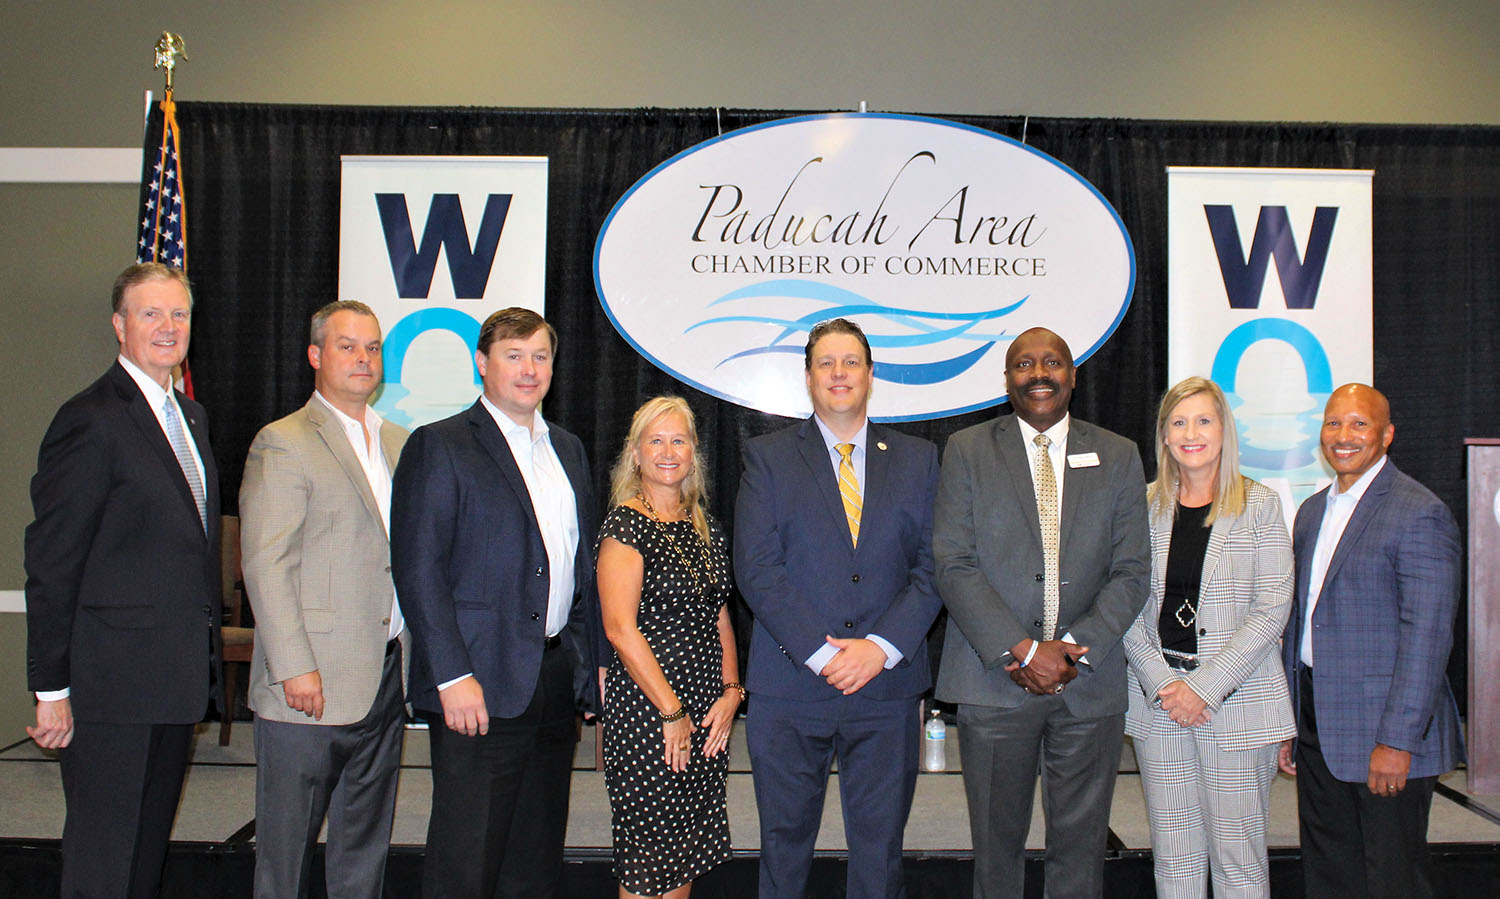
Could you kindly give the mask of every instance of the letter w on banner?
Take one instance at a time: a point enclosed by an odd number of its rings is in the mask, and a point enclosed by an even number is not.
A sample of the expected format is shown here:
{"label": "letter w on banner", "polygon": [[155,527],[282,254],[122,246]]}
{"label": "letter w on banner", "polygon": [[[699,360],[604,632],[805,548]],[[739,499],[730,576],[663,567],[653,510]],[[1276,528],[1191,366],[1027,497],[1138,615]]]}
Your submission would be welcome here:
{"label": "letter w on banner", "polygon": [[1289,528],[1298,504],[1330,480],[1318,443],[1323,408],[1334,387],[1352,381],[1373,381],[1371,170],[1340,170],[1168,167],[1169,337],[1169,383],[1194,375],[1212,378],[1227,394],[1238,429],[1241,470],[1280,493]]}
{"label": "letter w on banner", "polygon": [[382,417],[411,428],[454,414],[473,403],[481,387],[473,356],[481,322],[497,309],[518,305],[545,314],[545,281],[548,160],[544,157],[342,156],[339,298],[368,303],[381,322],[384,340],[384,382],[373,404]]}

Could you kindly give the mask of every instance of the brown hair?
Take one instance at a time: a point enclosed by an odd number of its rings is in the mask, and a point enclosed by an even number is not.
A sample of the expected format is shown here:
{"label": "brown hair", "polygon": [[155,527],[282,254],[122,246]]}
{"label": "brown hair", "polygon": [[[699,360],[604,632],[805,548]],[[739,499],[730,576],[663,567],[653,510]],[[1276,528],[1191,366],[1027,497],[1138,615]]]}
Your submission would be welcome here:
{"label": "brown hair", "polygon": [[555,356],[558,341],[555,329],[538,312],[522,307],[508,307],[492,313],[480,327],[476,349],[480,354],[487,354],[492,344],[498,340],[529,338],[540,329],[545,329],[549,337],[551,351]]}
{"label": "brown hair", "polygon": [[823,337],[829,334],[840,333],[854,335],[863,347],[867,366],[872,366],[873,362],[869,342],[859,325],[845,318],[836,318],[817,323],[810,331],[804,352],[805,371],[812,371],[812,355],[815,344]]}

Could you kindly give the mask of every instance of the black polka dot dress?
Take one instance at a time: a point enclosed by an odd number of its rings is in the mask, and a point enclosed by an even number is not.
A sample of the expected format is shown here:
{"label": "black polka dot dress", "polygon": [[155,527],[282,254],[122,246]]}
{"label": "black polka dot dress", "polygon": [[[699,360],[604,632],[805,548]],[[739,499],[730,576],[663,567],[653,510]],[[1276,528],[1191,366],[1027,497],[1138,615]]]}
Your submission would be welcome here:
{"label": "black polka dot dress", "polygon": [[[732,856],[725,798],[727,750],[707,759],[702,752],[708,729],[700,727],[693,732],[691,761],[685,771],[675,772],[665,762],[661,716],[615,655],[608,670],[604,711],[605,780],[611,806],[615,873],[622,888],[639,895],[659,895],[691,881]],[[722,650],[717,629],[718,612],[731,592],[726,539],[716,522],[710,521],[711,544],[705,558],[703,545],[690,520],[662,523],[630,507],[615,507],[599,529],[599,538],[612,537],[642,554],[644,573],[637,623],[675,693],[696,725],[723,692]]]}

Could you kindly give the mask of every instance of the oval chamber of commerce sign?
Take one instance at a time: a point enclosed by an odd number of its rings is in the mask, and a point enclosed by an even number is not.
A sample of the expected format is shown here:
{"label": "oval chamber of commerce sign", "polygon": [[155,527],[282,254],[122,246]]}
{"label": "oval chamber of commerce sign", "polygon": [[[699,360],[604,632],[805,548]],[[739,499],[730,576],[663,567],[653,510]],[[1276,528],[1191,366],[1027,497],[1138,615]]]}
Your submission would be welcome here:
{"label": "oval chamber of commerce sign", "polygon": [[1129,305],[1135,281],[1134,249],[1117,213],[1094,187],[1057,159],[992,132],[940,119],[866,112],[791,118],[735,131],[683,151],[650,171],[615,204],[595,244],[594,275],[600,302],[616,329],[648,360],[680,380],[717,397],[772,414],[805,417],[811,410],[803,375],[803,349],[809,329],[819,321],[842,316],[860,323],[872,346],[876,375],[869,413],[885,421],[939,418],[998,404],[1005,400],[1004,355],[1012,338],[1039,325],[1061,333],[1082,363],[1114,332]]}

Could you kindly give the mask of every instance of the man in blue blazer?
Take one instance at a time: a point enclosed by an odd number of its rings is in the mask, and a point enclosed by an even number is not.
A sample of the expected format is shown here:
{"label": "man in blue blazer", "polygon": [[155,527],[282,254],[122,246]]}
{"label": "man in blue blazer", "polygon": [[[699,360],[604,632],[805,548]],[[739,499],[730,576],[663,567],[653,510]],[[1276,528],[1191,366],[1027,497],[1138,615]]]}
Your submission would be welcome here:
{"label": "man in blue blazer", "polygon": [[1282,770],[1297,775],[1305,895],[1430,897],[1433,893],[1426,837],[1428,817],[1436,779],[1463,759],[1456,704],[1445,677],[1459,595],[1460,554],[1456,521],[1440,499],[1397,468],[1385,455],[1395,435],[1386,398],[1371,386],[1350,383],[1333,391],[1325,410],[1320,442],[1337,481],[1302,504],[1294,522],[1295,600],[1283,643],[1283,657],[1298,718],[1298,736],[1281,747]]}
{"label": "man in blue blazer", "polygon": [[748,441],[735,515],[735,569],[738,586],[755,617],[747,679],[752,699],[746,728],[761,828],[760,896],[801,898],[806,887],[831,762],[837,756],[848,853],[847,894],[853,898],[902,895],[902,838],[914,791],[919,749],[919,697],[931,684],[925,638],[940,606],[933,584],[932,505],[939,469],[934,445],[867,421],[866,411],[874,373],[868,342],[856,323],[836,318],[813,327],[805,348],[805,378],[815,415],[803,423]]}
{"label": "man in blue blazer", "polygon": [[576,730],[575,712],[597,706],[597,648],[602,630],[591,562],[597,522],[587,461],[579,438],[543,420],[537,408],[550,387],[557,338],[551,326],[530,309],[508,308],[489,316],[479,333],[475,362],[484,384],[482,398],[466,411],[412,432],[392,481],[391,550],[394,582],[414,642],[408,690],[412,706],[429,724],[433,788],[424,870],[424,896],[553,896],[559,888]]}
{"label": "man in blue blazer", "polygon": [[120,346],[118,359],[97,381],[62,405],[43,439],[31,488],[35,519],[25,532],[28,683],[37,696],[36,725],[26,730],[43,748],[58,749],[66,808],[61,891],[64,896],[156,896],[189,756],[193,730],[207,706],[220,623],[219,488],[204,408],[173,388],[172,373],[188,350],[192,300],[185,274],[156,262],[125,268],[114,283],[112,320]]}

